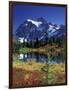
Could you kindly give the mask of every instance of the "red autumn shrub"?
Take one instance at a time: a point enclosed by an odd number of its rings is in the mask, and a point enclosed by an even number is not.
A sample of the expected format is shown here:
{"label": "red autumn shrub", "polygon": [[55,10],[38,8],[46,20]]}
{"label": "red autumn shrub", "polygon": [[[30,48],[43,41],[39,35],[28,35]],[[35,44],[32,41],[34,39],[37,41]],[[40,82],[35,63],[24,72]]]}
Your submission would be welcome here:
{"label": "red autumn shrub", "polygon": [[39,72],[32,72],[27,79],[26,78],[24,82],[29,86],[37,86],[41,85],[41,83],[40,76],[41,76]]}

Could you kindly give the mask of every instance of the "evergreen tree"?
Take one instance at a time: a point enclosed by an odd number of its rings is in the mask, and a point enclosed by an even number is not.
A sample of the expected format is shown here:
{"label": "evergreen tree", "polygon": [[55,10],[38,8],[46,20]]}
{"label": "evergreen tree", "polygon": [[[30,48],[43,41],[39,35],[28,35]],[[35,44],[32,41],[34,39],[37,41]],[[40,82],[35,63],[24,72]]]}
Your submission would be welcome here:
{"label": "evergreen tree", "polygon": [[35,47],[38,48],[39,46],[39,42],[38,38],[36,38]]}
{"label": "evergreen tree", "polygon": [[45,44],[49,43],[48,42],[48,33],[46,29],[45,34]]}

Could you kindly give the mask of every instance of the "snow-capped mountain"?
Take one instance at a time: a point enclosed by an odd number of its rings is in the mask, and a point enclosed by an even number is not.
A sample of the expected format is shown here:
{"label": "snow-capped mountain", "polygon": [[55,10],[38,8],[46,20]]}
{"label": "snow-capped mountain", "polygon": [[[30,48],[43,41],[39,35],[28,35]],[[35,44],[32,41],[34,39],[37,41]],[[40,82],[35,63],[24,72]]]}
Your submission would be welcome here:
{"label": "snow-capped mountain", "polygon": [[19,38],[23,38],[27,40],[36,40],[38,37],[38,40],[43,40],[47,37],[48,38],[52,38],[52,37],[56,38],[60,38],[64,36],[65,34],[65,26],[63,25],[52,24],[51,22],[47,22],[44,18],[40,17],[42,18],[38,18],[34,20],[35,19],[28,19],[18,27],[15,33],[15,35]]}

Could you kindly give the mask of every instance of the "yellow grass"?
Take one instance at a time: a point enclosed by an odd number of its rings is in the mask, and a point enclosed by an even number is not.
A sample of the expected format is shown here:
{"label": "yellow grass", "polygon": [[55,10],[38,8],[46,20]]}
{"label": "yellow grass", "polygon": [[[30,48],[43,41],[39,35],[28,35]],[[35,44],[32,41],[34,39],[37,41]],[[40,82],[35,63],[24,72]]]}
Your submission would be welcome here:
{"label": "yellow grass", "polygon": [[[46,64],[40,63],[35,62],[35,60],[30,61],[32,62],[20,62],[22,61],[13,62],[13,67],[16,68],[20,68],[28,71],[32,71],[36,70],[40,71],[43,66],[46,66]],[[57,64],[49,65],[49,72],[56,72],[54,73],[58,72],[57,73],[61,72],[65,72],[65,65],[61,63],[62,64]]]}
{"label": "yellow grass", "polygon": [[15,62],[13,63],[13,67],[17,68],[21,68],[22,69],[31,71],[35,70],[39,70],[46,64],[36,63],[35,60],[30,61],[32,62]]}

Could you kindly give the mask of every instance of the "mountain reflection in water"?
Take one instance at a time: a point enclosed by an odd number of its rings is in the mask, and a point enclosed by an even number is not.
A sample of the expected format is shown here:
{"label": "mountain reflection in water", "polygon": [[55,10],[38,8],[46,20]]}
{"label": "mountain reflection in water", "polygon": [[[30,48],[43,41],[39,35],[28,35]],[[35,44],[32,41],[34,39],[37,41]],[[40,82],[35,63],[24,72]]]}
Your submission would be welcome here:
{"label": "mountain reflection in water", "polygon": [[[47,62],[51,64],[60,64],[60,63],[64,63],[64,57],[63,54],[59,54],[54,56],[54,55],[49,56],[48,54],[40,54],[40,53],[34,53],[32,52],[32,53],[25,53],[25,54],[24,53],[16,54],[16,57],[19,60],[23,62],[28,62],[29,61],[35,60],[37,63],[46,63]],[[48,61],[49,61],[49,62]]]}

